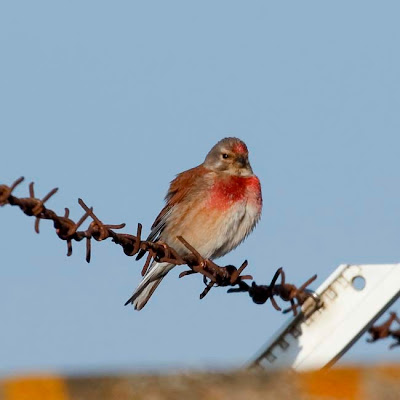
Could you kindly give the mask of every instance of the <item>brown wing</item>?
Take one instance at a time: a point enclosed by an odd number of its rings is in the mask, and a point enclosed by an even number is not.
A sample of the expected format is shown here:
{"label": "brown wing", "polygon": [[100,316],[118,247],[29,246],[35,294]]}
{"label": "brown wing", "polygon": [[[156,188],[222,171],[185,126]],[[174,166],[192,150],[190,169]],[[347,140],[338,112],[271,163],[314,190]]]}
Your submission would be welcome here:
{"label": "brown wing", "polygon": [[[197,179],[207,173],[207,170],[201,165],[183,172],[177,175],[175,179],[170,184],[169,189],[165,198],[166,204],[155,220],[151,228],[151,231],[147,239],[149,241],[156,241],[159,239],[160,235],[164,228],[169,216],[175,205],[179,204],[188,194],[195,185],[194,184]],[[146,253],[142,250],[140,250],[136,258],[137,261]]]}

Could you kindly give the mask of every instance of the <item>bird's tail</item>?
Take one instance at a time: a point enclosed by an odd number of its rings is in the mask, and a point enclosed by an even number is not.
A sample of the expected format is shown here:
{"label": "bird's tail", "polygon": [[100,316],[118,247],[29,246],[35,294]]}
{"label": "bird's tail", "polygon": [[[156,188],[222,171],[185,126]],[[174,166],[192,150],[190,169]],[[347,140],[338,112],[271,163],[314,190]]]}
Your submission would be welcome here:
{"label": "bird's tail", "polygon": [[132,296],[124,305],[133,304],[135,309],[136,310],[140,310],[145,306],[157,287],[165,276],[173,267],[173,265],[166,263],[158,263],[153,261],[147,272],[138,286]]}

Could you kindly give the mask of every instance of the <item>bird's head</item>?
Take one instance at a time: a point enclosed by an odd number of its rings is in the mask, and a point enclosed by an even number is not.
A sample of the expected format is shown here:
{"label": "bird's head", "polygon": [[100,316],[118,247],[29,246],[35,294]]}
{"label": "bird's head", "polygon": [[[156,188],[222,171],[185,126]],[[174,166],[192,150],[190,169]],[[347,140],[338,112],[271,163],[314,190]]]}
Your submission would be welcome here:
{"label": "bird's head", "polygon": [[242,176],[252,176],[253,172],[248,157],[248,150],[246,144],[238,138],[229,137],[221,140],[213,147],[207,155],[203,164],[205,168],[218,172],[224,172],[231,175]]}

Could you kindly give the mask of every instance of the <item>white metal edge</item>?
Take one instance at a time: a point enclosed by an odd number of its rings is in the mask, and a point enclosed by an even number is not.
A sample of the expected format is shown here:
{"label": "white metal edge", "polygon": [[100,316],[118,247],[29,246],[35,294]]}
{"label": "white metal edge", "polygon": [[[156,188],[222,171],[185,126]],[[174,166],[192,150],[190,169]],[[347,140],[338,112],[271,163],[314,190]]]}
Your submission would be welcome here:
{"label": "white metal edge", "polygon": [[[249,364],[253,365],[259,360],[263,358],[269,348],[271,348],[275,343],[279,341],[280,337],[293,326],[304,317],[300,314],[296,316],[296,317],[292,316],[287,319],[267,342],[263,347],[263,348],[256,353],[257,354],[254,358]],[[321,295],[323,291],[325,291],[343,272],[348,266],[348,264],[342,264],[337,267],[319,287],[315,291],[316,295]]]}
{"label": "white metal edge", "polygon": [[[256,366],[265,358],[269,351],[275,347],[285,334],[303,321],[303,315],[289,318],[273,336],[253,360],[249,366]],[[399,290],[390,298],[385,300],[385,306],[375,310],[371,313],[373,316],[369,325],[360,327],[359,331],[355,333],[351,340],[344,346],[342,351],[321,367],[331,365],[345,353],[352,345],[368,328],[396,299],[400,294],[400,281],[399,284],[395,289],[393,286],[393,292],[399,288]],[[333,283],[346,273],[346,270],[351,267],[374,268],[379,268],[379,265],[356,265],[342,264],[320,285],[316,291],[317,295],[322,295]],[[398,271],[400,270],[400,264],[382,264],[381,267],[385,266],[386,268],[391,267]],[[301,365],[302,361],[297,364]],[[368,320],[370,320],[370,316],[368,316]]]}

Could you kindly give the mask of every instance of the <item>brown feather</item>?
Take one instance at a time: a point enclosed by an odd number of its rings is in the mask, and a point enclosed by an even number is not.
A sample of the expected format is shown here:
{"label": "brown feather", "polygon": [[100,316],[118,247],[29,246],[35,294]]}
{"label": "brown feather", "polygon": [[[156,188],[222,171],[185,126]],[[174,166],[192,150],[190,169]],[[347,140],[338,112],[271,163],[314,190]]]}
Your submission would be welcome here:
{"label": "brown feather", "polygon": [[205,168],[201,165],[196,167],[185,171],[177,175],[175,179],[171,183],[167,195],[165,196],[166,204],[157,217],[153,223],[152,228],[156,227],[160,223],[162,219],[169,209],[180,203],[186,196],[193,187],[193,183],[200,177],[206,174],[210,171]]}
{"label": "brown feather", "polygon": [[[205,168],[201,165],[198,166],[178,174],[175,179],[171,181],[168,191],[165,197],[166,204],[156,218],[151,227],[152,231],[146,239],[150,241],[159,239],[157,236],[164,230],[163,224],[167,213],[175,206],[183,201],[194,186],[194,182],[199,178],[210,172],[210,171]],[[140,260],[144,255],[146,251],[140,250],[136,256],[136,260]]]}

